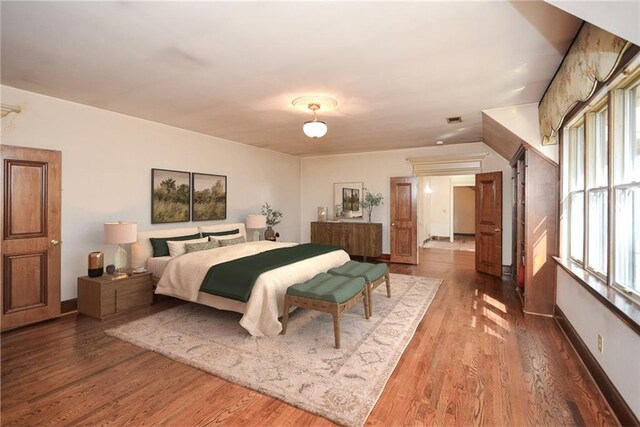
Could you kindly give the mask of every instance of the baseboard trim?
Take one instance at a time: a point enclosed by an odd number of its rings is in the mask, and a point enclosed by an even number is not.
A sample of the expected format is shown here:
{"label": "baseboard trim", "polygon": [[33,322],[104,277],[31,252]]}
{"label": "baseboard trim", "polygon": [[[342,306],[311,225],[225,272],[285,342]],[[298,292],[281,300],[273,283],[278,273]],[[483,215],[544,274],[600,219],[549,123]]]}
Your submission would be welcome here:
{"label": "baseboard trim", "polygon": [[513,277],[512,272],[512,266],[510,265],[502,265],[502,276],[504,276]]}
{"label": "baseboard trim", "polygon": [[69,300],[61,301],[61,315],[64,315],[73,312],[77,311],[77,298],[76,298]]}
{"label": "baseboard trim", "polygon": [[555,305],[555,319],[560,328],[571,344],[586,368],[599,388],[603,396],[608,403],[621,425],[626,426],[639,426],[640,422],[605,372],[559,307]]}

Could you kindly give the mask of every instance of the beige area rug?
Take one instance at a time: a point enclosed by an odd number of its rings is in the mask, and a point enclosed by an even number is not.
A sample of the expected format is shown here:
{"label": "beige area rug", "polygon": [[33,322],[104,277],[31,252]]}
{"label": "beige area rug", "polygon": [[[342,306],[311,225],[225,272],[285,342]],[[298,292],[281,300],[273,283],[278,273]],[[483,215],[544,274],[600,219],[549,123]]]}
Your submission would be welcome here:
{"label": "beige area rug", "polygon": [[363,305],[358,304],[340,318],[342,349],[335,349],[332,319],[328,314],[298,309],[290,317],[287,334],[271,338],[256,338],[249,335],[239,324],[240,314],[222,311],[195,304],[187,303],[111,329],[106,333],[233,382],[273,397],[337,423],[350,426],[362,426],[378,399],[388,379],[426,312],[442,281],[423,277],[391,274],[392,298],[387,299],[384,284],[377,288],[373,296],[373,315],[369,320],[365,319]]}

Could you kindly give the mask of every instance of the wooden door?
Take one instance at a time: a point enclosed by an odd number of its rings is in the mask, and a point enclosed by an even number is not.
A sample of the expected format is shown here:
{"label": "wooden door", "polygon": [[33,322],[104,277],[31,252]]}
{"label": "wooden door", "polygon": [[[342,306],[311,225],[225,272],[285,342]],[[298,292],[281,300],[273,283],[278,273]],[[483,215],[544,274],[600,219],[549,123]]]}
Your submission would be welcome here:
{"label": "wooden door", "polygon": [[0,265],[0,276],[2,280],[2,290],[0,294],[1,316],[1,329],[5,330],[60,316],[60,291],[61,185],[61,152],[17,147],[4,145],[0,147],[3,167],[3,193],[2,228],[3,234],[1,246],[2,261]]}
{"label": "wooden door", "polygon": [[476,271],[500,277],[502,273],[502,172],[476,174],[476,219]]}
{"label": "wooden door", "polygon": [[390,258],[391,262],[413,264],[418,264],[417,235],[417,179],[414,177],[395,177],[391,179],[390,204],[390,243],[391,249]]}

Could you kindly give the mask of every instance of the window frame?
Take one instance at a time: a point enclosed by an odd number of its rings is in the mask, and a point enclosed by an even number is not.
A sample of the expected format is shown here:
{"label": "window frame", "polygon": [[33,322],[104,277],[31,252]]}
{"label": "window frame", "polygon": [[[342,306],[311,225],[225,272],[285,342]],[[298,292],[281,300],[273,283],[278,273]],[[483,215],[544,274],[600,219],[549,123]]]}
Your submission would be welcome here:
{"label": "window frame", "polygon": [[[584,114],[584,126],[585,130],[584,145],[584,190],[585,194],[584,199],[584,218],[583,222],[584,226],[583,235],[584,248],[583,257],[583,268],[603,281],[608,283],[608,277],[610,270],[609,224],[611,216],[610,203],[610,181],[610,175],[612,155],[610,157],[612,139],[610,136],[610,120],[612,116],[610,106],[610,96],[608,92],[599,97],[592,108],[589,108]],[[607,218],[605,242],[606,242],[606,256],[605,260],[606,272],[599,271],[592,267],[590,258],[591,256],[589,248],[590,232],[590,195],[593,193],[602,192],[606,192],[607,203],[605,208],[607,211]],[[594,186],[591,187],[590,176],[592,167],[591,160],[592,150],[597,150],[597,136],[596,127],[597,115],[606,109],[607,111],[607,125],[606,140],[605,144],[607,152],[606,153],[607,181],[605,185],[597,186],[597,175],[594,175]],[[595,166],[595,159],[593,163]]]}
{"label": "window frame", "polygon": [[[585,187],[586,175],[584,170],[584,166],[586,153],[585,147],[586,131],[585,121],[583,115],[579,115],[571,123],[564,127],[565,132],[562,132],[565,138],[568,138],[568,143],[566,149],[566,159],[570,166],[574,166],[573,150],[575,150],[573,144],[576,140],[575,135],[579,133],[581,128],[583,149],[582,156],[583,172],[582,181],[582,185],[578,185],[577,189],[573,188],[574,182],[573,174],[570,167],[567,168],[566,185],[566,195],[563,194],[566,198],[568,206],[567,211],[568,216],[567,225],[566,256],[572,261],[582,266],[585,259],[585,233],[584,231],[586,222],[585,213],[586,204],[585,197]],[[582,247],[582,258],[577,258],[572,255],[571,223],[570,218],[573,211],[573,203],[574,195],[582,194],[582,229],[583,234]]]}
{"label": "window frame", "polygon": [[[616,227],[616,190],[621,189],[638,188],[640,191],[640,180],[635,180],[631,182],[616,183],[615,169],[616,155],[616,142],[620,139],[625,137],[624,132],[624,118],[626,106],[626,100],[625,99],[627,92],[635,88],[640,91],[640,67],[637,67],[622,83],[618,85],[609,92],[610,104],[615,114],[609,116],[609,128],[610,132],[609,139],[610,160],[609,165],[609,185],[610,189],[609,206],[609,215],[612,216],[610,221],[610,233],[613,233],[611,239],[609,246],[610,254],[609,264],[610,274],[607,279],[607,284],[620,291],[635,300],[640,302],[640,287],[635,289],[618,282],[616,271],[616,259],[615,255],[616,246],[614,242]],[[639,132],[640,124],[636,123],[636,132]]]}
{"label": "window frame", "polygon": [[[560,247],[561,255],[592,276],[637,302],[640,301],[640,285],[637,289],[618,283],[615,247],[616,225],[616,191],[623,188],[637,188],[640,192],[640,179],[629,183],[616,184],[616,167],[617,145],[628,143],[619,139],[624,138],[626,98],[628,91],[637,87],[640,91],[640,62],[632,71],[627,73],[614,84],[602,88],[589,103],[572,116],[562,127],[560,133],[560,156],[562,203],[560,207],[562,213],[560,218],[561,242]],[[606,254],[605,259],[606,272],[599,271],[591,265],[589,250],[590,221],[589,217],[591,194],[606,192],[605,200],[607,217],[605,227]],[[590,160],[598,148],[596,137],[596,116],[607,108],[606,155],[606,185],[598,185],[598,173],[594,171],[592,184],[591,169],[597,169],[596,159]],[[582,260],[572,256],[571,245],[572,238],[571,207],[573,195],[583,193],[582,240]],[[568,133],[583,125],[582,188],[576,189],[573,176],[576,172],[572,168],[577,167],[572,161],[572,146],[576,139]],[[636,131],[640,128],[640,124],[636,124]]]}

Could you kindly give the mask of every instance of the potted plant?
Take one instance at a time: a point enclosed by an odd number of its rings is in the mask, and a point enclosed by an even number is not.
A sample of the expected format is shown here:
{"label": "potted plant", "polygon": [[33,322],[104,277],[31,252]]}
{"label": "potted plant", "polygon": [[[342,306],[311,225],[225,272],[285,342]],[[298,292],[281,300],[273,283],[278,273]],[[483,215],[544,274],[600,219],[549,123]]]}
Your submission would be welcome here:
{"label": "potted plant", "polygon": [[368,222],[371,222],[371,217],[373,208],[379,206],[383,204],[383,196],[381,193],[373,194],[366,190],[365,196],[361,204],[362,209],[366,211],[368,216]]}
{"label": "potted plant", "polygon": [[261,208],[261,214],[265,216],[266,218],[267,229],[265,231],[265,240],[275,241],[277,236],[275,232],[272,227],[280,223],[282,219],[283,215],[281,211],[274,209],[266,202]]}

